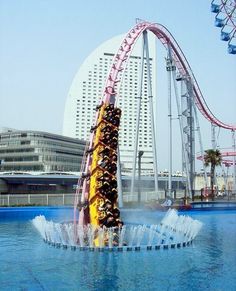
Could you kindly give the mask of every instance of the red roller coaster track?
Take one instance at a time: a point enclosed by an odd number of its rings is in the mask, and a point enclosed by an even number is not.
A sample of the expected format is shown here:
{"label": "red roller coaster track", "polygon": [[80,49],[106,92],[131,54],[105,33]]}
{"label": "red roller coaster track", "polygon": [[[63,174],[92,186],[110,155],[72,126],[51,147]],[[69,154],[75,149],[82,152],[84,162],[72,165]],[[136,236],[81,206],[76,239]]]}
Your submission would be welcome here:
{"label": "red roller coaster track", "polygon": [[[190,77],[193,84],[194,100],[198,109],[206,119],[215,125],[225,129],[235,131],[236,129],[236,125],[228,125],[222,122],[215,117],[209,108],[203,96],[189,64],[179,45],[169,31],[163,25],[143,21],[135,25],[127,34],[121,44],[116,55],[114,57],[112,66],[106,82],[102,99],[99,107],[101,108],[115,102],[118,97],[117,91],[117,83],[122,80],[122,74],[125,69],[128,59],[137,40],[142,34],[145,31],[149,31],[153,32],[167,50],[171,49],[172,57],[179,72],[183,76]],[[92,153],[94,144],[96,147],[96,141],[98,138],[96,131],[93,131],[90,136],[89,149],[87,152],[87,156],[86,163],[84,163],[85,169],[85,174],[89,173],[92,175],[94,174],[90,172],[93,159]],[[82,191],[82,197],[81,201],[89,201],[90,191],[90,181],[85,178],[79,181],[83,184]],[[84,207],[82,207],[79,218],[79,224],[85,225],[89,214],[84,212]],[[99,121],[103,116],[103,111],[98,109],[96,114],[95,125],[99,127]],[[75,215],[76,213],[76,207],[78,199],[78,193],[77,191],[75,202]],[[94,213],[97,215],[95,207]]]}
{"label": "red roller coaster track", "polygon": [[116,95],[115,88],[115,84],[121,80],[121,72],[124,70],[135,43],[141,34],[146,30],[148,30],[154,33],[164,46],[167,50],[171,46],[174,61],[178,70],[181,75],[186,76],[190,76],[192,80],[193,84],[193,88],[195,101],[196,106],[204,117],[213,124],[222,128],[229,130],[236,130],[236,125],[230,125],[222,122],[216,118],[209,108],[203,96],[199,86],[194,75],[190,66],[185,56],[174,37],[172,35],[163,25],[154,23],[144,22],[140,22],[131,29],[127,34],[124,39],[115,56],[113,61],[113,65],[111,69],[105,86],[104,93],[103,97],[104,101],[109,101],[111,95]]}
{"label": "red roller coaster track", "polygon": [[[227,166],[235,165],[234,164],[235,162],[232,160],[227,159],[225,158],[232,157],[236,157],[236,152],[232,150],[233,151],[226,151],[220,150],[222,159],[222,163]],[[200,155],[199,156],[198,154],[197,159],[202,161],[204,160],[204,156]]]}

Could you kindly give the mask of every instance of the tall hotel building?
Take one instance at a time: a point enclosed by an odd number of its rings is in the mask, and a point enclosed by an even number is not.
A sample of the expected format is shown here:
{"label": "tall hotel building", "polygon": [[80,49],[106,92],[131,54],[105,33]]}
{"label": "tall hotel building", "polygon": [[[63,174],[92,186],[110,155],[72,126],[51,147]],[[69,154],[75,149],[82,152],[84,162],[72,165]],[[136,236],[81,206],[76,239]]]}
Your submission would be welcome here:
{"label": "tall hotel building", "polygon": [[[93,124],[95,115],[95,108],[101,98],[106,79],[110,69],[114,55],[115,55],[123,39],[124,35],[119,35],[103,43],[89,55],[79,69],[73,81],[68,94],[65,107],[63,129],[63,135],[75,138],[89,140],[90,128]],[[118,105],[122,110],[122,114],[119,138],[119,144],[121,159],[122,173],[130,173],[132,169],[133,155],[135,138],[137,115],[138,110],[137,105],[140,79],[141,61],[142,37],[140,37],[135,46],[132,53],[123,76],[122,83],[120,87]],[[147,73],[147,68],[145,63],[144,72],[143,87],[139,134],[139,150],[145,151],[142,160],[142,172],[148,174],[153,173],[153,165],[152,138],[148,98]],[[155,37],[149,33],[148,38],[150,61],[154,102],[156,101],[156,44]]]}

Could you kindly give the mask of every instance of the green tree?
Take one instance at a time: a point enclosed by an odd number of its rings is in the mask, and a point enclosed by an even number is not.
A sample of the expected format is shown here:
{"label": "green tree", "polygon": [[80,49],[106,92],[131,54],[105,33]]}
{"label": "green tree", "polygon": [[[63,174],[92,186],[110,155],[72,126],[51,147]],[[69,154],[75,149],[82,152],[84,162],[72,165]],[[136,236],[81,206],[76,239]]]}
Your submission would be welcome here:
{"label": "green tree", "polygon": [[217,149],[215,150],[211,149],[210,149],[205,151],[204,162],[207,167],[210,165],[210,179],[211,187],[212,199],[214,202],[214,197],[215,195],[213,187],[214,187],[214,183],[215,171],[216,166],[222,165],[221,164],[222,159],[220,151]]}

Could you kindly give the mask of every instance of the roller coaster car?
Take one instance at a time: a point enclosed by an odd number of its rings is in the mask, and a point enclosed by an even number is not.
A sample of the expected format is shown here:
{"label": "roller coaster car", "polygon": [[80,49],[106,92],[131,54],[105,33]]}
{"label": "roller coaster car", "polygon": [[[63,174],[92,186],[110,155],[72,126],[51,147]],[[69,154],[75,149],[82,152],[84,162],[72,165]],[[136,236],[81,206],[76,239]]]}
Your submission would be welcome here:
{"label": "roller coaster car", "polygon": [[111,139],[115,137],[116,138],[118,138],[118,130],[116,129],[111,129],[111,130],[103,132],[102,134],[102,138],[109,139]]}
{"label": "roller coaster car", "polygon": [[117,133],[109,133],[111,134],[106,134],[101,137],[100,140],[103,143],[113,148],[116,148],[118,144],[118,140],[117,137],[118,137]]}
{"label": "roller coaster car", "polygon": [[105,139],[107,138],[101,139],[101,142],[105,144],[106,144],[113,149],[116,149],[118,145],[118,139],[114,137],[111,139]]}
{"label": "roller coaster car", "polygon": [[[113,208],[115,209],[108,209],[100,211],[101,215],[100,213],[100,219],[98,220],[103,220],[103,224],[105,221],[106,220],[111,217],[114,218],[114,223],[118,218],[119,220],[120,214],[120,212],[118,208]],[[117,225],[112,225],[115,226]]]}
{"label": "roller coaster car", "polygon": [[112,126],[105,124],[104,125],[101,130],[101,132],[111,132],[113,128],[112,127]]}
{"label": "roller coaster car", "polygon": [[106,188],[100,187],[98,190],[98,195],[99,195],[105,199],[110,201],[112,204],[116,203],[116,201],[118,197],[118,193],[116,188],[111,188],[113,189],[108,188],[104,187]]}
{"label": "roller coaster car", "polygon": [[104,117],[110,116],[108,117],[112,116],[116,116],[120,117],[121,115],[121,109],[119,108],[115,108],[111,110],[106,110],[105,108],[105,113],[103,117],[106,118]]}
{"label": "roller coaster car", "polygon": [[107,187],[107,189],[109,185],[110,189],[117,188],[117,183],[116,179],[111,179],[113,180],[102,180],[104,181],[98,180],[98,189],[97,187],[98,191],[100,188],[101,190],[104,185],[108,185]]}
{"label": "roller coaster car", "polygon": [[109,228],[113,227],[117,228],[117,230],[123,226],[123,222],[118,218],[114,217],[112,214],[108,214],[104,219],[101,219],[101,225],[106,227]]}
{"label": "roller coaster car", "polygon": [[108,182],[104,182],[101,186],[96,189],[100,192],[98,193],[102,193],[100,194],[104,195],[109,191],[112,189],[110,183]]}
{"label": "roller coaster car", "polygon": [[113,227],[115,224],[115,218],[111,215],[107,216],[101,221],[101,223],[102,225],[108,228]]}
{"label": "roller coaster car", "polygon": [[112,212],[112,213],[115,218],[119,218],[120,216],[120,212],[118,208],[114,208]]}
{"label": "roller coaster car", "polygon": [[110,182],[110,184],[112,187],[113,188],[117,188],[117,180],[116,179],[112,179]]}
{"label": "roller coaster car", "polygon": [[105,201],[103,198],[104,202],[101,206],[99,206],[98,210],[102,210],[106,212],[107,212],[110,211],[108,212],[112,211],[113,206],[112,205],[111,201],[107,199]]}
{"label": "roller coaster car", "polygon": [[[109,200],[113,200],[112,201],[116,198],[117,198],[117,181],[110,183],[109,182],[105,182],[97,188],[98,194],[102,195],[102,197],[104,197],[108,198],[109,195]],[[111,197],[111,195],[113,196],[115,197]]]}
{"label": "roller coaster car", "polygon": [[104,172],[102,175],[97,178],[98,181],[102,181],[102,182],[106,181],[110,181],[111,180],[111,176],[108,172]]}
{"label": "roller coaster car", "polygon": [[110,104],[106,106],[104,110],[106,111],[110,111],[114,110],[115,106],[114,108],[114,104]]}
{"label": "roller coaster car", "polygon": [[[118,196],[116,175],[117,169],[117,161],[118,131],[118,127],[120,123],[121,110],[119,108],[115,108],[114,104],[104,105],[99,107],[100,113],[99,111],[100,116],[97,125],[92,127],[90,131],[94,131],[94,140],[92,152],[93,156],[93,160],[90,169],[91,176],[90,178],[89,207],[90,223],[99,226],[113,227],[122,226],[122,221],[119,219],[120,213],[116,205]],[[95,243],[97,246],[98,243],[95,238]]]}
{"label": "roller coaster car", "polygon": [[109,105],[105,108],[105,113],[103,117],[104,120],[112,124],[113,125],[118,127],[120,123],[121,109],[117,108],[114,108],[114,105],[111,104]]}
{"label": "roller coaster car", "polygon": [[120,117],[112,114],[109,114],[104,116],[104,120],[105,120],[113,125],[118,127],[120,123]]}
{"label": "roller coaster car", "polygon": [[121,115],[121,109],[117,107],[114,106],[114,104],[110,104],[106,106],[104,110],[107,112],[112,112],[116,114]]}
{"label": "roller coaster car", "polygon": [[100,160],[98,165],[102,168],[100,169],[102,169],[108,172],[113,175],[115,175],[117,170],[117,163],[113,161],[110,161],[109,159],[105,159],[101,161]]}
{"label": "roller coaster car", "polygon": [[112,190],[117,188],[117,182],[114,182],[106,181],[104,182],[99,182],[99,186],[97,187],[97,191],[100,191],[98,192],[104,195],[108,192],[111,192]]}
{"label": "roller coaster car", "polygon": [[107,158],[112,161],[117,161],[117,155],[113,150],[106,147],[107,148],[104,148],[100,153],[99,151],[98,155],[103,158]]}
{"label": "roller coaster car", "polygon": [[112,190],[107,192],[104,194],[105,198],[106,198],[112,202],[113,203],[115,203],[118,197],[118,194],[117,189],[113,188]]}
{"label": "roller coaster car", "polygon": [[110,174],[115,175],[117,170],[117,166],[116,162],[110,162],[112,163],[108,163],[104,168],[106,170],[110,173]]}
{"label": "roller coaster car", "polygon": [[99,150],[98,155],[102,157],[107,156],[109,157],[112,152],[110,149],[111,148],[106,147],[104,148],[100,151]]}
{"label": "roller coaster car", "polygon": [[98,210],[98,220],[101,221],[105,220],[107,216],[106,212],[104,211],[102,211]]}

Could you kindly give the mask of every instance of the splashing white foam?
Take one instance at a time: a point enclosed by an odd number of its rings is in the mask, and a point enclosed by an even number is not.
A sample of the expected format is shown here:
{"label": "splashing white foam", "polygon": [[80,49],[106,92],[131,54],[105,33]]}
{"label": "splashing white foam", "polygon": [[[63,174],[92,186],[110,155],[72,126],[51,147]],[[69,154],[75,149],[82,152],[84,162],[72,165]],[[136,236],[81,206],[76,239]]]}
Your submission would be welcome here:
{"label": "splashing white foam", "polygon": [[109,247],[126,245],[129,246],[135,246],[139,247],[143,245],[165,245],[187,243],[193,240],[199,232],[202,226],[200,221],[192,219],[191,217],[183,215],[178,215],[177,210],[169,209],[159,225],[126,225],[121,229],[109,228],[111,229],[104,228],[100,228],[89,225],[85,227],[71,223],[56,223],[52,221],[47,221],[44,216],[41,215],[34,218],[32,222],[44,240],[51,243],[60,244],[70,246],[78,246],[82,247],[86,246],[90,247],[94,247],[94,239],[97,239],[99,247],[103,247],[105,240],[105,245]]}

